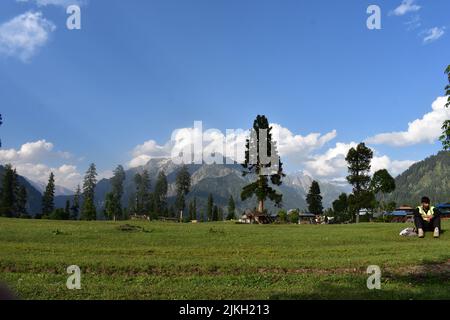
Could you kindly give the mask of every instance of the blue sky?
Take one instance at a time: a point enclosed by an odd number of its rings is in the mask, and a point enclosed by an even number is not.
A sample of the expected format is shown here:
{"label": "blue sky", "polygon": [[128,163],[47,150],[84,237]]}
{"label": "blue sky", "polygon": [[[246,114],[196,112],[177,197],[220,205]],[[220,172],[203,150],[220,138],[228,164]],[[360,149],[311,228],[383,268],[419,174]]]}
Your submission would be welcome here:
{"label": "blue sky", "polygon": [[[287,155],[289,171],[304,170],[320,178],[337,179],[343,172],[321,172],[313,163],[333,166],[332,152],[354,142],[369,140],[382,160],[397,173],[405,169],[410,161],[420,160],[440,149],[431,124],[446,112],[421,119],[432,111],[431,104],[443,94],[446,81],[444,70],[450,62],[449,18],[450,2],[446,0],[403,1],[406,12],[393,11],[402,5],[402,0],[376,1],[278,1],[234,0],[150,1],[138,0],[116,1],[86,0],[81,4],[82,30],[67,30],[65,6],[74,1],[60,0],[7,0],[0,3],[0,109],[4,119],[0,132],[3,142],[1,161],[15,163],[35,179],[42,179],[49,169],[70,165],[72,178],[58,182],[72,187],[76,176],[83,173],[89,162],[95,162],[104,175],[118,163],[127,164],[136,154],[136,147],[152,140],[163,147],[174,129],[193,126],[194,120],[202,120],[204,128],[249,128],[257,114],[266,114],[270,121],[291,131],[293,144],[313,133],[325,134],[336,131],[335,137],[308,149],[297,148],[300,155]],[[34,20],[46,33],[48,39],[35,39],[31,48],[20,42],[12,50],[1,33],[18,32],[7,23],[27,13],[40,15]],[[371,4],[378,4],[382,11],[382,30],[367,30],[367,8]],[[37,155],[25,156],[19,152],[24,144],[44,140],[48,143],[32,144]],[[422,119],[414,130],[408,131],[408,123]],[[399,135],[380,137],[379,133],[404,132]],[[33,165],[41,167],[33,173]],[[393,145],[392,138],[399,144]]]}

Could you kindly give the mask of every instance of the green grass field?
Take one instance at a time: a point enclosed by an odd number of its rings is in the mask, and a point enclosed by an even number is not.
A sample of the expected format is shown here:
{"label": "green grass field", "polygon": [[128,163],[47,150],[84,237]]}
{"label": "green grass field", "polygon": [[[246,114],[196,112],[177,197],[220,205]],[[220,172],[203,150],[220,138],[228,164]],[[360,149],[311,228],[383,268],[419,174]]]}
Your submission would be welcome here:
{"label": "green grass field", "polygon": [[[182,224],[158,222],[86,222],[6,219],[0,218],[0,281],[7,283],[22,299],[450,299],[450,232],[445,233],[437,241],[429,233],[425,239],[399,237],[398,232],[409,225],[403,224],[316,225],[241,225],[229,223]],[[369,265],[379,265],[382,270],[382,290],[368,290],[366,284],[367,277],[366,270]],[[67,290],[66,285],[67,275],[66,268],[70,265],[78,265],[82,272],[82,290]],[[137,231],[123,231],[118,227],[126,223],[140,227]],[[450,221],[444,221],[443,229],[450,230]]]}

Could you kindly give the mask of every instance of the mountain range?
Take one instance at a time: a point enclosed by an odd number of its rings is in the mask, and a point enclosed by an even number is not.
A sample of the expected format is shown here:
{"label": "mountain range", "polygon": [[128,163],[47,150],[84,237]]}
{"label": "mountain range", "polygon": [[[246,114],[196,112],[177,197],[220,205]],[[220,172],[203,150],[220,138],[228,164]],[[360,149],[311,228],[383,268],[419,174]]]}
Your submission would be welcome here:
{"label": "mountain range", "polygon": [[446,151],[442,151],[435,155],[431,156],[422,161],[415,163],[409,168],[395,179],[396,183],[396,190],[387,197],[388,201],[395,201],[397,205],[401,205],[406,204],[411,206],[415,206],[419,203],[422,196],[428,196],[434,204],[441,203],[446,203],[450,202],[450,152]]}

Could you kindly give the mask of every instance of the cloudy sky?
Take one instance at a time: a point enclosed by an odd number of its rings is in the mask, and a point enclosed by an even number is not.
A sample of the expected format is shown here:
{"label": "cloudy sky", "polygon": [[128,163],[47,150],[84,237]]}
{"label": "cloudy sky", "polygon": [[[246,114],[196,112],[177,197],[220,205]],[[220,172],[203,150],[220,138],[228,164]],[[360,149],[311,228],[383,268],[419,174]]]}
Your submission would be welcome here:
{"label": "cloudy sky", "polygon": [[[106,177],[118,163],[130,166],[142,165],[152,157],[166,156],[191,133],[195,121],[202,121],[206,146],[213,148],[212,139],[226,133],[226,129],[248,129],[257,114],[266,114],[280,138],[279,150],[289,172],[302,170],[319,179],[342,181],[346,173],[344,157],[349,148],[363,140],[376,151],[372,169],[388,168],[395,176],[414,163],[440,150],[438,139],[441,124],[450,114],[444,107],[445,68],[450,62],[449,20],[450,4],[448,0],[323,1],[197,0],[187,1],[161,0],[155,1],[133,0],[5,0],[0,2],[0,110],[5,121],[0,131],[3,145],[0,151],[0,163],[13,163],[20,173],[34,180],[46,181],[50,170],[55,172],[58,184],[71,188],[78,184],[90,161],[96,163],[101,177]],[[367,6],[378,3],[382,14],[382,30],[367,30]],[[81,30],[68,30],[66,7],[72,4],[81,6]],[[175,129],[178,141],[171,141]]]}

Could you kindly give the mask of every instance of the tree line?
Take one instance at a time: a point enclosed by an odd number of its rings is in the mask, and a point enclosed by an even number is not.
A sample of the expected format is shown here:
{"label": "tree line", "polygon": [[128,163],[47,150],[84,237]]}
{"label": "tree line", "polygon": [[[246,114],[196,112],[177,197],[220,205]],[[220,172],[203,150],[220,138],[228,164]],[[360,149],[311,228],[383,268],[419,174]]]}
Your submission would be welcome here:
{"label": "tree line", "polygon": [[[164,171],[159,171],[153,192],[151,190],[151,183],[149,174],[147,170],[134,174],[134,191],[129,200],[128,207],[122,207],[126,174],[123,166],[119,165],[113,170],[113,176],[110,180],[111,190],[106,194],[102,213],[106,219],[115,220],[127,220],[131,215],[138,216],[145,216],[150,219],[171,218],[175,220],[186,221],[198,220],[204,222],[236,219],[234,197],[229,198],[227,215],[225,215],[223,208],[215,204],[213,195],[209,194],[206,208],[200,213],[197,204],[197,198],[192,199],[187,205],[186,199],[191,187],[191,178],[187,166],[182,166],[179,170],[176,177],[176,198],[174,204],[169,205],[167,200],[168,188],[167,178]],[[95,200],[95,191],[98,176],[95,164],[91,163],[85,174],[82,186],[78,185],[72,200],[66,200],[65,208],[55,208],[55,174],[51,172],[42,195],[41,212],[34,217],[40,219],[67,220],[96,220],[98,216]],[[0,192],[0,216],[27,218],[31,217],[27,211],[27,192],[26,187],[20,184],[16,169],[9,163],[4,168]]]}

